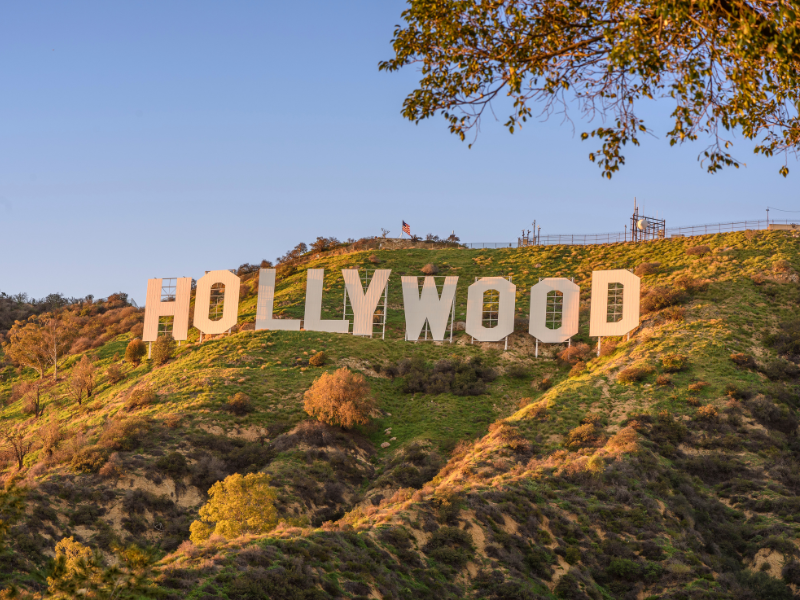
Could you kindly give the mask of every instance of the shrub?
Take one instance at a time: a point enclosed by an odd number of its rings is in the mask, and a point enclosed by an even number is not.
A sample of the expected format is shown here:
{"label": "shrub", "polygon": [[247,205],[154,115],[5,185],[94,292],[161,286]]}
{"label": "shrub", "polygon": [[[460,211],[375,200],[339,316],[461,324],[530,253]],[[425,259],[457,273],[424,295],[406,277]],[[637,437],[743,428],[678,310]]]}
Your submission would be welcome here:
{"label": "shrub", "polygon": [[677,304],[685,300],[685,292],[679,289],[663,287],[653,287],[646,290],[641,299],[641,309],[643,313],[648,313],[657,311]]}
{"label": "shrub", "polygon": [[586,363],[579,361],[574,364],[569,373],[569,377],[576,377],[583,373],[586,369]]}
{"label": "shrub", "polygon": [[405,393],[421,393],[432,394],[451,393],[461,396],[470,396],[479,395],[487,392],[487,384],[496,379],[497,374],[492,368],[484,366],[481,357],[474,357],[468,361],[442,359],[431,366],[419,356],[412,359],[404,359],[398,363],[398,373],[405,376],[404,389]]}
{"label": "shrub", "polygon": [[145,343],[140,338],[135,338],[127,345],[125,353],[125,360],[135,365],[139,365],[146,354],[147,350]]}
{"label": "shrub", "polygon": [[107,426],[101,434],[98,441],[98,446],[111,450],[124,451],[132,451],[139,447],[149,429],[149,425],[144,419],[133,417],[132,418],[120,419],[110,421]]}
{"label": "shrub", "polygon": [[155,464],[157,469],[158,469],[173,479],[180,479],[189,473],[189,469],[188,464],[184,455],[178,452],[171,452],[171,453],[163,456],[158,459]]}
{"label": "shrub", "polygon": [[506,375],[513,378],[518,379],[523,379],[529,376],[530,374],[528,367],[519,363],[515,363],[506,368]]}
{"label": "shrub", "polygon": [[700,381],[689,384],[688,389],[691,391],[700,391],[706,387],[707,387],[708,383],[703,381]]}
{"label": "shrub", "polygon": [[800,585],[800,564],[797,560],[793,559],[786,562],[781,573],[783,580],[787,583],[795,585]]}
{"label": "shrub", "polygon": [[111,364],[106,371],[106,376],[108,380],[112,385],[118,383],[123,380],[125,376],[121,368],[118,364]]}
{"label": "shrub", "polygon": [[697,246],[690,247],[686,249],[686,254],[692,256],[701,256],[711,252],[711,248],[706,245],[699,245]]}
{"label": "shrub", "polygon": [[368,258],[368,259],[370,263],[374,264],[378,264],[382,262],[381,261],[377,255],[373,254]]}
{"label": "shrub", "polygon": [[656,384],[660,386],[667,386],[672,384],[672,380],[669,374],[662,374],[658,376],[656,380]]}
{"label": "shrub", "polygon": [[545,391],[551,388],[553,384],[552,376],[545,376],[537,382],[531,384],[539,391]]}
{"label": "shrub", "polygon": [[792,434],[796,431],[799,422],[797,416],[785,405],[777,405],[772,401],[763,397],[758,397],[747,402],[746,405],[756,420],[763,425],[768,428],[783,432],[788,435]]}
{"label": "shrub", "polygon": [[429,263],[422,267],[421,272],[426,275],[433,275],[438,274],[439,270],[437,266],[431,263]]}
{"label": "shrub", "polygon": [[196,544],[208,539],[212,535],[219,535],[229,539],[235,538],[245,534],[265,534],[277,526],[277,512],[274,504],[277,496],[275,489],[269,485],[270,481],[269,475],[262,473],[253,473],[244,475],[236,473],[216,483],[208,490],[209,500],[199,511],[200,520],[194,521],[190,526],[192,542]]}
{"label": "shrub", "polygon": [[577,343],[569,346],[557,354],[558,359],[564,363],[573,365],[580,361],[585,361],[591,353],[591,349],[586,343]]}
{"label": "shrub", "polygon": [[312,355],[309,359],[309,365],[316,367],[320,367],[324,365],[327,359],[327,355],[323,350]]}
{"label": "shrub", "polygon": [[601,343],[600,356],[603,357],[613,354],[618,346],[619,342],[613,339],[605,338]]}
{"label": "shrub", "polygon": [[649,365],[633,365],[621,370],[617,376],[617,381],[620,383],[630,383],[639,382],[653,372],[653,368]]}
{"label": "shrub", "polygon": [[711,420],[715,419],[719,415],[717,410],[714,406],[706,405],[699,408],[697,412],[697,418],[703,420]]}
{"label": "shrub", "polygon": [[686,309],[682,307],[676,306],[671,306],[663,310],[661,314],[667,321],[682,322],[685,318]]}
{"label": "shrub", "polygon": [[128,411],[130,411],[150,405],[155,401],[155,394],[152,388],[149,384],[144,384],[131,391],[128,397],[125,407]]}
{"label": "shrub", "polygon": [[685,274],[675,278],[674,285],[690,294],[700,291],[704,291],[708,286],[708,282],[694,278]]}
{"label": "shrub", "polygon": [[575,449],[596,443],[598,439],[597,434],[597,429],[594,423],[586,423],[571,430],[567,435],[565,442],[565,446],[571,449]]}
{"label": "shrub", "polygon": [[687,364],[687,358],[685,355],[674,353],[663,355],[661,358],[662,369],[669,374],[683,370]]}
{"label": "shrub", "polygon": [[430,540],[423,548],[423,552],[436,561],[450,565],[458,569],[462,569],[474,554],[474,548],[472,538],[468,532],[457,527],[445,526],[434,532]]}
{"label": "shrub", "polygon": [[773,347],[779,355],[785,355],[793,357],[800,356],[800,320],[793,320],[778,323],[778,333],[767,335],[765,339],[766,343]]}
{"label": "shrub", "polygon": [[640,264],[635,270],[635,274],[640,277],[657,273],[660,267],[660,263],[649,263],[645,262]]}
{"label": "shrub", "polygon": [[779,359],[769,361],[761,371],[769,378],[775,381],[782,379],[793,379],[799,375],[800,375],[800,367],[793,363],[779,358]]}
{"label": "shrub", "polygon": [[242,416],[253,411],[250,399],[248,395],[242,392],[238,392],[227,400],[227,407],[230,412],[238,416]]}
{"label": "shrub", "polygon": [[755,368],[756,364],[755,360],[752,356],[742,353],[732,353],[730,359],[738,366],[744,368]]}
{"label": "shrub", "polygon": [[86,473],[97,473],[106,462],[108,456],[106,451],[100,448],[94,447],[88,447],[82,449],[75,454],[71,461],[71,465],[77,472]]}
{"label": "shrub", "polygon": [[353,373],[343,367],[332,373],[324,373],[314,381],[311,387],[304,395],[304,409],[311,416],[330,425],[336,425],[349,429],[358,424],[368,424],[370,413],[375,409],[375,402],[371,396],[369,386],[362,375]]}
{"label": "shrub", "polygon": [[160,366],[166,363],[173,355],[175,347],[175,342],[171,335],[165,335],[163,336],[159,336],[152,346],[152,359],[155,364]]}
{"label": "shrub", "polygon": [[778,273],[786,273],[792,271],[791,263],[786,260],[780,259],[773,262],[773,270]]}

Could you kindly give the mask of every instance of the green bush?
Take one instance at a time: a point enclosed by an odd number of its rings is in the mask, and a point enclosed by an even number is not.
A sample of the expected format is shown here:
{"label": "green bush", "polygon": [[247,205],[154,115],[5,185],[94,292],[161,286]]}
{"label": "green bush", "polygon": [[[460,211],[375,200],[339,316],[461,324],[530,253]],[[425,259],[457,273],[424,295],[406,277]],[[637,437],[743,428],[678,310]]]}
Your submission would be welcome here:
{"label": "green bush", "polygon": [[134,365],[139,365],[144,356],[147,354],[147,348],[144,342],[140,338],[135,338],[127,345],[125,353],[125,360]]}
{"label": "green bush", "polygon": [[180,479],[189,473],[189,468],[188,463],[184,455],[178,452],[172,452],[159,458],[156,462],[156,468],[170,477],[174,479]]}
{"label": "green bush", "polygon": [[423,547],[423,551],[431,558],[459,569],[463,568],[472,557],[474,553],[473,541],[469,533],[457,527],[444,526],[434,532],[429,542]]}
{"label": "green bush", "polygon": [[688,360],[685,355],[674,353],[664,355],[661,359],[661,362],[663,371],[670,373],[681,371],[686,367]]}
{"label": "green bush", "polygon": [[167,335],[163,336],[159,336],[152,346],[152,356],[151,356],[153,363],[160,366],[166,363],[173,355],[175,347],[175,342],[171,335]]}
{"label": "green bush", "polygon": [[443,359],[432,365],[427,364],[422,358],[404,359],[397,364],[397,372],[405,377],[404,388],[405,393],[414,393],[435,394],[450,393],[460,396],[472,396],[484,394],[489,389],[487,384],[495,380],[498,374],[493,369],[484,365],[481,357],[477,356],[468,361]]}
{"label": "green bush", "polygon": [[327,359],[327,355],[323,350],[312,355],[309,359],[309,365],[316,367],[320,367],[324,365]]}
{"label": "green bush", "polygon": [[515,363],[506,368],[506,375],[513,378],[520,379],[524,379],[530,375],[530,371],[528,367],[519,363]]}
{"label": "green bush", "polygon": [[77,472],[86,473],[97,473],[106,462],[108,457],[107,452],[103,449],[96,447],[88,447],[82,449],[74,455],[70,464]]}
{"label": "green bush", "polygon": [[237,392],[234,396],[230,397],[227,402],[227,407],[229,411],[238,416],[242,416],[253,411],[253,408],[249,396],[242,392]]}

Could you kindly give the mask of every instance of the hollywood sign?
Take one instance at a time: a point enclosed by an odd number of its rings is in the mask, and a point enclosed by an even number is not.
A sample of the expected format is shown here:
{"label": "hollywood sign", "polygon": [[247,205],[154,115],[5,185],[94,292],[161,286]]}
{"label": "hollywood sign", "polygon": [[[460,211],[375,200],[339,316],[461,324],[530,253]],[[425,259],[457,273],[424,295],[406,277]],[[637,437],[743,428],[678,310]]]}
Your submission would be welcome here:
{"label": "hollywood sign", "polygon": [[[640,278],[626,270],[593,271],[590,307],[590,337],[623,336],[639,326],[640,302]],[[567,278],[546,278],[531,287],[529,333],[542,343],[563,343],[579,332],[580,287]],[[502,277],[484,277],[468,287],[466,323],[465,331],[476,340],[484,342],[500,342],[513,332],[516,300],[516,285]],[[419,341],[426,321],[434,340],[442,341],[453,316],[458,276],[446,276],[440,294],[433,277],[426,277],[420,290],[418,276],[401,276],[407,341]],[[223,334],[238,322],[240,278],[226,269],[209,272],[197,281],[193,326],[206,335]],[[157,340],[160,317],[173,317],[172,337],[177,340],[186,340],[188,335],[192,278],[177,278],[173,301],[161,301],[162,279],[148,279],[143,341]],[[388,282],[391,269],[375,270],[365,292],[357,269],[343,269],[342,274],[353,311],[353,334],[372,337],[374,315]],[[308,269],[303,330],[347,334],[350,330],[350,320],[344,319],[321,319],[324,269]],[[260,269],[255,329],[301,331],[301,319],[277,319],[273,317],[276,269]],[[497,325],[486,327],[483,321],[484,295],[493,291],[498,295]],[[223,315],[214,321],[209,317],[212,285],[224,285]],[[548,316],[551,323],[561,321],[559,328],[548,327]]]}

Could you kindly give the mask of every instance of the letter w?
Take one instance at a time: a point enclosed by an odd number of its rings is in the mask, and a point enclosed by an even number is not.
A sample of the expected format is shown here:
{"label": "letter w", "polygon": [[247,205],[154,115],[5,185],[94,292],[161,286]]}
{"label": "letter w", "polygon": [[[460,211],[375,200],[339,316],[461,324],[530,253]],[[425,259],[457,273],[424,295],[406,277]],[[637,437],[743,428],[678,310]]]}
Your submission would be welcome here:
{"label": "letter w", "polygon": [[437,291],[434,277],[425,277],[423,287],[420,294],[418,278],[411,276],[401,276],[406,326],[406,339],[417,342],[427,319],[434,341],[443,341],[456,292],[458,277],[454,276],[445,277],[441,298]]}

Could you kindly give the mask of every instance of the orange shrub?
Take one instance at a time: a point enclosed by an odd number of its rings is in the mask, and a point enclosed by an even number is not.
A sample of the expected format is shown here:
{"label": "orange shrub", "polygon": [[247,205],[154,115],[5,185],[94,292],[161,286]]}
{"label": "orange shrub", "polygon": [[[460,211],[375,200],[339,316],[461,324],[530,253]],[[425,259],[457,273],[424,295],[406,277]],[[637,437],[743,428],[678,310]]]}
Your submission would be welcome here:
{"label": "orange shrub", "polygon": [[433,275],[438,274],[439,270],[437,266],[431,263],[430,263],[422,267],[421,271],[426,275]]}
{"label": "orange shrub", "polygon": [[715,407],[710,405],[706,405],[699,408],[697,414],[697,418],[705,420],[711,420],[715,419],[718,415],[718,411]]}
{"label": "orange shrub", "polygon": [[566,348],[557,354],[558,358],[563,362],[573,365],[580,361],[584,361],[591,353],[591,349],[586,343],[577,343]]}
{"label": "orange shrub", "polygon": [[369,417],[375,406],[374,400],[370,394],[370,387],[361,374],[354,374],[344,367],[332,373],[324,373],[314,381],[311,387],[304,395],[304,409],[310,416],[330,425],[336,425],[349,429],[358,424],[365,424],[369,422]]}

